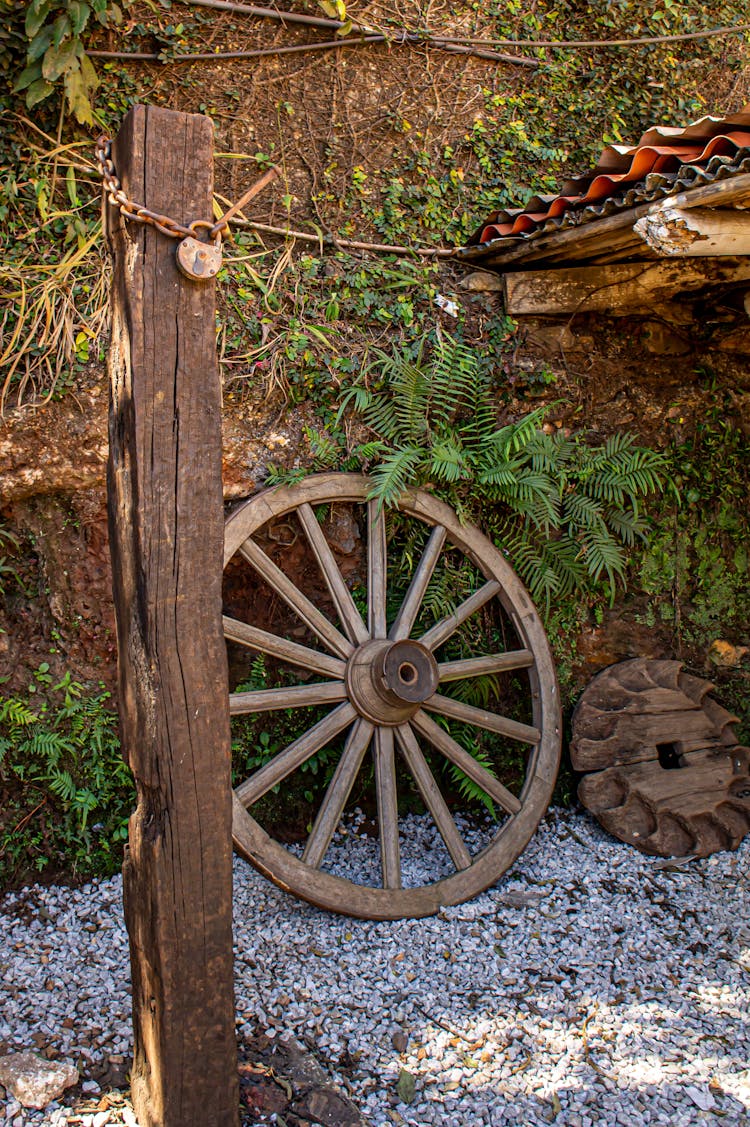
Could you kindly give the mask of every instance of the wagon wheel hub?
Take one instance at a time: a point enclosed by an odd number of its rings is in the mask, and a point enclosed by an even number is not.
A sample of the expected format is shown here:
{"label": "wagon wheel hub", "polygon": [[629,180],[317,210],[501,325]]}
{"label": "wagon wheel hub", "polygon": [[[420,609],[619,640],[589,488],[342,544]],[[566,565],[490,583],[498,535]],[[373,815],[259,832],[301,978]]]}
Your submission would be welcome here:
{"label": "wagon wheel hub", "polygon": [[[331,473],[257,494],[230,515],[225,532],[225,564],[231,563],[224,620],[227,641],[250,652],[239,663],[244,672],[250,654],[265,655],[285,668],[270,675],[283,683],[255,689],[240,687],[230,693],[230,714],[237,717],[265,712],[313,709],[309,726],[281,750],[271,746],[235,789],[232,835],[239,852],[280,886],[321,907],[376,920],[428,915],[486,889],[514,862],[534,831],[552,794],[559,759],[561,723],[555,673],[544,630],[526,592],[499,549],[432,494],[417,490],[402,495],[390,539],[386,512],[371,496],[371,481],[360,475]],[[306,770],[318,775],[320,797],[301,852],[275,839],[254,816],[265,817],[262,799],[279,786],[307,785]],[[302,625],[271,632],[247,622],[239,593],[235,605],[231,578],[249,567]],[[375,793],[379,861],[356,861],[350,875],[338,875],[339,856],[351,846],[368,848],[369,835],[350,840],[343,818],[368,787]],[[342,508],[363,542],[357,590],[367,597],[356,601],[329,540],[319,508]],[[306,558],[298,584],[264,549],[260,530],[282,518],[299,538]],[[448,803],[464,778],[491,801],[497,820],[475,828],[467,840]],[[440,840],[433,879],[409,853],[414,825],[400,810],[401,799],[431,819]],[[402,562],[399,581],[410,583],[397,609],[394,589],[388,595],[389,552]],[[499,775],[498,764],[512,755],[520,770],[509,788]],[[411,560],[397,556],[401,537],[407,539]],[[326,772],[312,759],[325,751]],[[321,599],[321,578],[329,595]]]}
{"label": "wagon wheel hub", "polygon": [[393,642],[384,639],[368,641],[358,647],[348,662],[345,679],[350,700],[361,716],[378,725],[397,726],[409,720],[424,702],[434,695],[438,687],[439,675],[437,662],[431,652],[424,646],[412,639]]}

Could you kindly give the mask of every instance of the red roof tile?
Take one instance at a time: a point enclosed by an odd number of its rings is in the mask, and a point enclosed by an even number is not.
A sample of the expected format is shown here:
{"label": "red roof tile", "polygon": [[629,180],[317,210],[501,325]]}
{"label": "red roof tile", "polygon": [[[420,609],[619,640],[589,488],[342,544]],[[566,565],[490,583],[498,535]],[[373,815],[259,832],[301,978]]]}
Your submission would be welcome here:
{"label": "red roof tile", "polygon": [[498,238],[530,236],[548,222],[618,197],[644,183],[651,174],[659,173],[663,179],[673,175],[676,183],[687,167],[704,168],[711,162],[735,161],[739,155],[750,153],[750,105],[741,112],[724,118],[705,117],[683,128],[664,126],[652,127],[644,133],[637,145],[609,145],[603,149],[595,168],[586,174],[563,183],[558,195],[534,196],[524,208],[501,209],[489,217],[469,241],[469,245],[484,244]]}

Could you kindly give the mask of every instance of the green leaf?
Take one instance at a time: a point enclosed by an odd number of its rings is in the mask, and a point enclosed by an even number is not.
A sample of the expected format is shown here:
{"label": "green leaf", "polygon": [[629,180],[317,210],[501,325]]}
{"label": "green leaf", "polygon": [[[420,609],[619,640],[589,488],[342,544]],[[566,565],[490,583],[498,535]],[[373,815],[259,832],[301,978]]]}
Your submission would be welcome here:
{"label": "green leaf", "polygon": [[74,37],[79,37],[87,24],[91,10],[90,5],[83,0],[68,0],[68,13],[71,20],[72,32]]}
{"label": "green leaf", "polygon": [[53,92],[54,87],[43,78],[40,78],[28,87],[25,100],[27,108],[31,108],[35,105],[43,100]]}
{"label": "green leaf", "polygon": [[71,39],[66,39],[58,46],[51,46],[45,54],[42,65],[42,74],[47,81],[53,82],[71,69],[76,62],[78,41]]}
{"label": "green leaf", "polygon": [[[74,167],[70,165],[66,174],[66,187],[69,200],[73,207],[78,207],[80,202],[78,197],[76,180]],[[84,341],[88,340],[85,334],[78,333],[79,338],[83,334]],[[76,339],[76,349],[78,349],[78,337]]]}
{"label": "green leaf", "polygon": [[396,1092],[401,1102],[407,1105],[413,1103],[416,1097],[416,1083],[414,1075],[405,1069],[401,1069],[399,1075],[396,1086]]}
{"label": "green leaf", "polygon": [[52,25],[53,29],[53,41],[55,46],[59,46],[64,39],[68,38],[71,34],[71,23],[66,13],[57,17]]}
{"label": "green leaf", "polygon": [[85,52],[81,51],[78,56],[81,73],[87,90],[87,96],[90,100],[98,85],[98,77],[94,66],[89,57]]}
{"label": "green leaf", "polygon": [[42,69],[41,62],[37,61],[25,68],[19,76],[13,88],[14,92],[19,92],[30,86],[42,77]]}
{"label": "green leaf", "polygon": [[344,20],[346,17],[346,4],[341,0],[318,0],[319,6],[329,18],[337,20]]}
{"label": "green leaf", "polygon": [[82,124],[94,125],[93,110],[89,96],[89,88],[79,67],[66,73],[64,81],[65,92],[70,112],[74,114],[77,120]]}
{"label": "green leaf", "polygon": [[41,58],[45,53],[52,42],[54,33],[52,26],[47,26],[42,29],[34,38],[29,46],[27,53],[27,59],[29,63]]}
{"label": "green leaf", "polygon": [[45,21],[52,5],[52,0],[32,0],[27,11],[25,21],[25,31],[28,39],[33,39]]}

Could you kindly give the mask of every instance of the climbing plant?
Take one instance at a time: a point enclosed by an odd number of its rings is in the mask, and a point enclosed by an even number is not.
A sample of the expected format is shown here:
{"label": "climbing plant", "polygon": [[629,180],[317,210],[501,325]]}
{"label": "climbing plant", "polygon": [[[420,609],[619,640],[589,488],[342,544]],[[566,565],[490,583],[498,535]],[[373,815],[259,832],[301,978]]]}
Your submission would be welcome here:
{"label": "climbing plant", "polygon": [[[30,109],[46,99],[60,86],[63,90],[68,111],[82,124],[94,125],[94,96],[98,83],[96,72],[84,46],[84,36],[95,24],[105,27],[122,22],[122,9],[111,0],[30,0],[25,10],[23,29],[26,42],[25,65],[15,79],[14,90],[24,95],[26,107]],[[10,0],[3,0],[3,7],[9,20],[18,15],[18,6]]]}
{"label": "climbing plant", "polygon": [[0,885],[13,880],[16,875],[66,868],[80,876],[117,870],[121,861],[120,849],[127,836],[127,821],[134,804],[133,781],[120,753],[116,719],[106,691],[88,692],[67,673],[59,682],[54,682],[48,664],[44,662],[34,672],[27,695],[16,694],[0,697],[0,791],[2,798],[0,821]]}

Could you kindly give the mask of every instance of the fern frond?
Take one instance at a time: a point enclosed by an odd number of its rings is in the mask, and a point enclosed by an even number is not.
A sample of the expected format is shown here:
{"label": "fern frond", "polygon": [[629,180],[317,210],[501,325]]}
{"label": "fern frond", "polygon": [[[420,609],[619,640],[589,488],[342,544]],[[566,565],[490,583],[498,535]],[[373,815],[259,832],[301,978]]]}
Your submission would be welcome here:
{"label": "fern frond", "polygon": [[355,384],[347,389],[341,399],[339,407],[334,420],[336,426],[339,424],[347,412],[351,410],[359,414],[363,414],[369,406],[371,402],[373,394],[369,388],[360,384]]}
{"label": "fern frond", "polygon": [[265,484],[270,487],[294,485],[304,480],[312,470],[305,467],[285,468],[272,463],[266,467]]}
{"label": "fern frond", "polygon": [[628,510],[609,508],[605,511],[604,517],[605,523],[616,536],[629,546],[633,546],[637,539],[645,540],[648,530],[648,526],[644,520],[639,517],[636,509]]}
{"label": "fern frond", "polygon": [[58,770],[51,775],[48,785],[51,791],[59,797],[66,801],[72,800],[75,796],[77,788],[75,783],[70,773],[64,770]]}
{"label": "fern frond", "polygon": [[372,469],[371,476],[373,484],[367,498],[377,500],[379,508],[396,506],[399,498],[407,488],[415,482],[418,468],[425,458],[425,452],[421,447],[406,446],[389,452],[379,464]]}
{"label": "fern frond", "polygon": [[18,727],[25,727],[30,725],[38,720],[38,716],[33,712],[20,700],[16,698],[8,698],[0,702],[0,723],[9,723]]}
{"label": "fern frond", "polygon": [[462,409],[470,407],[476,399],[482,381],[476,356],[470,348],[446,334],[442,338],[435,351],[430,369],[430,412],[433,425],[437,427],[447,427]]}
{"label": "fern frond", "polygon": [[581,535],[580,539],[584,560],[588,574],[595,580],[601,579],[602,574],[606,574],[612,596],[615,589],[617,576],[623,576],[625,569],[625,562],[622,550],[610,534],[605,531],[588,530]]}
{"label": "fern frond", "polygon": [[512,532],[504,541],[504,546],[508,552],[514,567],[528,588],[532,598],[536,601],[543,601],[549,610],[552,598],[560,593],[562,585],[553,561],[545,557],[545,552],[521,530],[513,536]]}
{"label": "fern frond", "polygon": [[447,438],[433,444],[430,457],[430,471],[439,480],[453,483],[458,481],[465,475],[466,461],[462,449],[454,442]]}
{"label": "fern frond", "polygon": [[604,528],[604,518],[602,506],[596,499],[578,492],[569,492],[562,501],[561,520],[564,524],[586,528]]}
{"label": "fern frond", "polygon": [[333,436],[328,431],[320,431],[305,425],[303,431],[308,442],[313,459],[313,469],[318,470],[324,470],[332,468],[339,460],[342,450],[341,444],[338,438]]}

